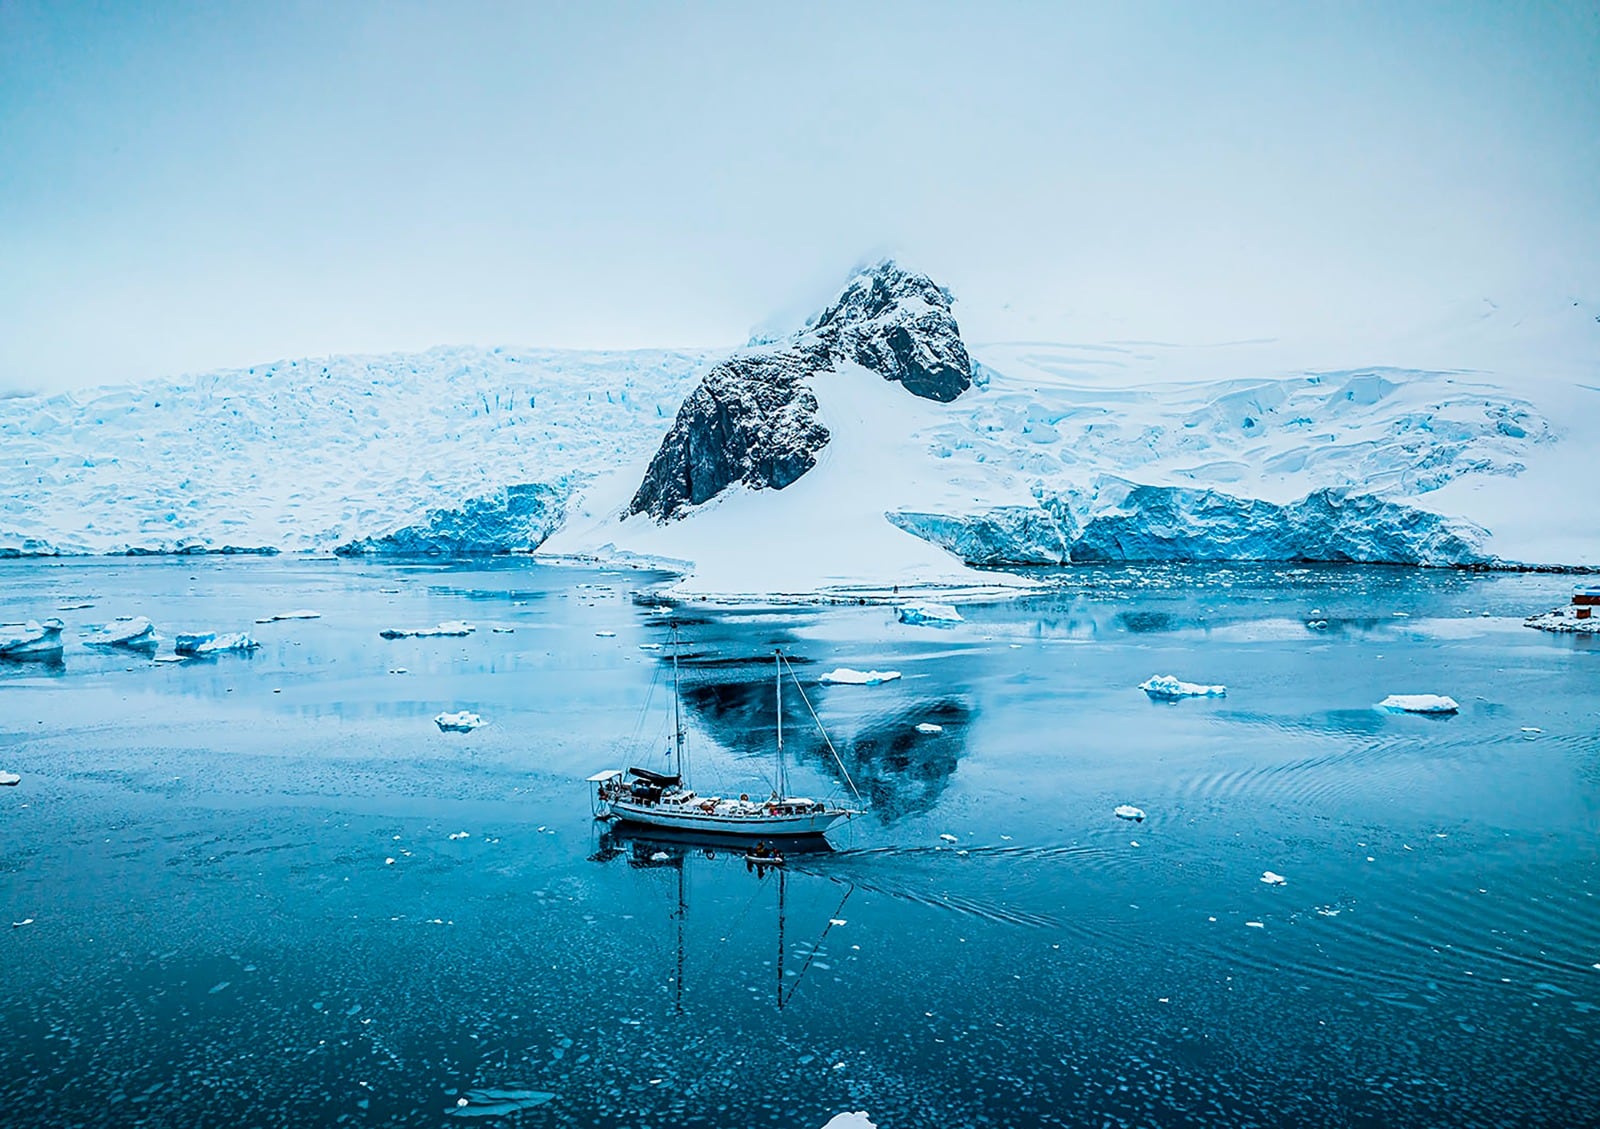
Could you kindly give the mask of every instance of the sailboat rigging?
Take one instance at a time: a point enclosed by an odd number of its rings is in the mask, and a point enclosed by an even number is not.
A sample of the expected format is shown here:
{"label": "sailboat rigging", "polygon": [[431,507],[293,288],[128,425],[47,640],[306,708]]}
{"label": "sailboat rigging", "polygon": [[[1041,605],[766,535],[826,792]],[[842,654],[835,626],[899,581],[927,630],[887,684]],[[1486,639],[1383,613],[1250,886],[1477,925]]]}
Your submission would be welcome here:
{"label": "sailboat rigging", "polygon": [[788,780],[783,741],[783,675],[788,673],[858,803],[861,797],[780,649],[774,651],[777,726],[775,787],[766,799],[752,799],[748,792],[734,798],[700,795],[689,786],[686,759],[686,745],[681,706],[678,634],[674,625],[673,654],[674,731],[672,748],[675,772],[669,774],[638,767],[603,770],[587,778],[595,786],[594,805],[597,817],[656,827],[746,837],[780,838],[823,835],[837,821],[861,814],[860,810],[788,794]]}

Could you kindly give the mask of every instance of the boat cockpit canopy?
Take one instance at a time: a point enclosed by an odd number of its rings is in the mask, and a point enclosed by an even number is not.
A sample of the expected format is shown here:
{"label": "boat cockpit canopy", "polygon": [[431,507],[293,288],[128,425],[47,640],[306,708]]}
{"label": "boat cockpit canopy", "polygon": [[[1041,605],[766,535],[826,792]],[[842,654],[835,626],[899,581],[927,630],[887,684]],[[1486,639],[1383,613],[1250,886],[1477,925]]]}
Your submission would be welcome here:
{"label": "boat cockpit canopy", "polygon": [[628,773],[642,781],[660,787],[677,786],[682,778],[678,775],[668,775],[636,767],[629,767]]}

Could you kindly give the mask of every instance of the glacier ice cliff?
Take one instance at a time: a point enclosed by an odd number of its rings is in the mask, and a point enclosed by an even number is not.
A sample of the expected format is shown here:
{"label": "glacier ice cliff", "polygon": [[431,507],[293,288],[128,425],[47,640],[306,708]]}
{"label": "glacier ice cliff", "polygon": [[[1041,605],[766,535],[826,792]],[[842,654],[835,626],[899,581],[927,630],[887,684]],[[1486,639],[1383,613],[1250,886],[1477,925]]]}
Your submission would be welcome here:
{"label": "glacier ice cliff", "polygon": [[899,511],[887,515],[897,526],[942,547],[969,564],[984,566],[1124,562],[1270,561],[1389,563],[1438,566],[1487,565],[1495,562],[1482,548],[1487,532],[1471,523],[1344,488],[1324,488],[1286,505],[1204,489],[1142,485],[1103,475],[1088,491],[1040,495],[1038,509],[1011,505],[954,513]]}
{"label": "glacier ice cliff", "polygon": [[337,555],[417,555],[450,556],[488,555],[534,550],[560,525],[572,487],[569,481],[563,478],[554,483],[526,483],[504,487],[485,497],[471,499],[459,507],[431,510],[424,521],[388,532],[347,542],[334,550]]}

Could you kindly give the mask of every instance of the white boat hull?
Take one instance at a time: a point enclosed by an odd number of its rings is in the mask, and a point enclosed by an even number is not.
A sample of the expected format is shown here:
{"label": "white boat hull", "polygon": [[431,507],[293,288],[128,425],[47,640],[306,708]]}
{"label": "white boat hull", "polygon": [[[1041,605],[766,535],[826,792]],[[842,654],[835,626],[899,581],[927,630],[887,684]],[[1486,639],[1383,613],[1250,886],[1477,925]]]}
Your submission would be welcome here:
{"label": "white boat hull", "polygon": [[618,820],[647,826],[755,837],[775,837],[817,835],[826,832],[830,826],[853,813],[838,809],[792,815],[742,814],[725,814],[708,813],[698,808],[682,809],[670,805],[646,804],[617,800],[609,803],[608,810]]}

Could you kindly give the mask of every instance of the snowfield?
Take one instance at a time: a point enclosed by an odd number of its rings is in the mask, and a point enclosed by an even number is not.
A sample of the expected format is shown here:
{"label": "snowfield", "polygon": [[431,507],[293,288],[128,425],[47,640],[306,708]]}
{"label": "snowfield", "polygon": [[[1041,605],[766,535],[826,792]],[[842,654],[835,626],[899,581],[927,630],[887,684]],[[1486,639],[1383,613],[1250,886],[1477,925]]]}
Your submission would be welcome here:
{"label": "snowfield", "polygon": [[[1600,430],[1600,322],[1576,301],[1551,328],[1479,320],[1421,346],[1344,344],[1317,354],[1341,367],[1297,367],[1279,342],[1191,348],[1160,344],[1007,342],[973,347],[974,383],[947,402],[924,397],[847,357],[802,378],[827,434],[811,468],[781,489],[737,482],[668,522],[627,509],[682,402],[726,352],[583,352],[447,348],[416,355],[299,361],[75,395],[0,398],[0,555],[215,551],[434,553],[526,551],[682,563],[682,592],[737,594],[1027,585],[968,566],[1131,560],[1360,560],[1428,564],[1600,565],[1600,546],[1585,515],[1600,466],[1593,439]],[[1377,359],[1426,358],[1432,367],[1350,366],[1365,351]]]}

